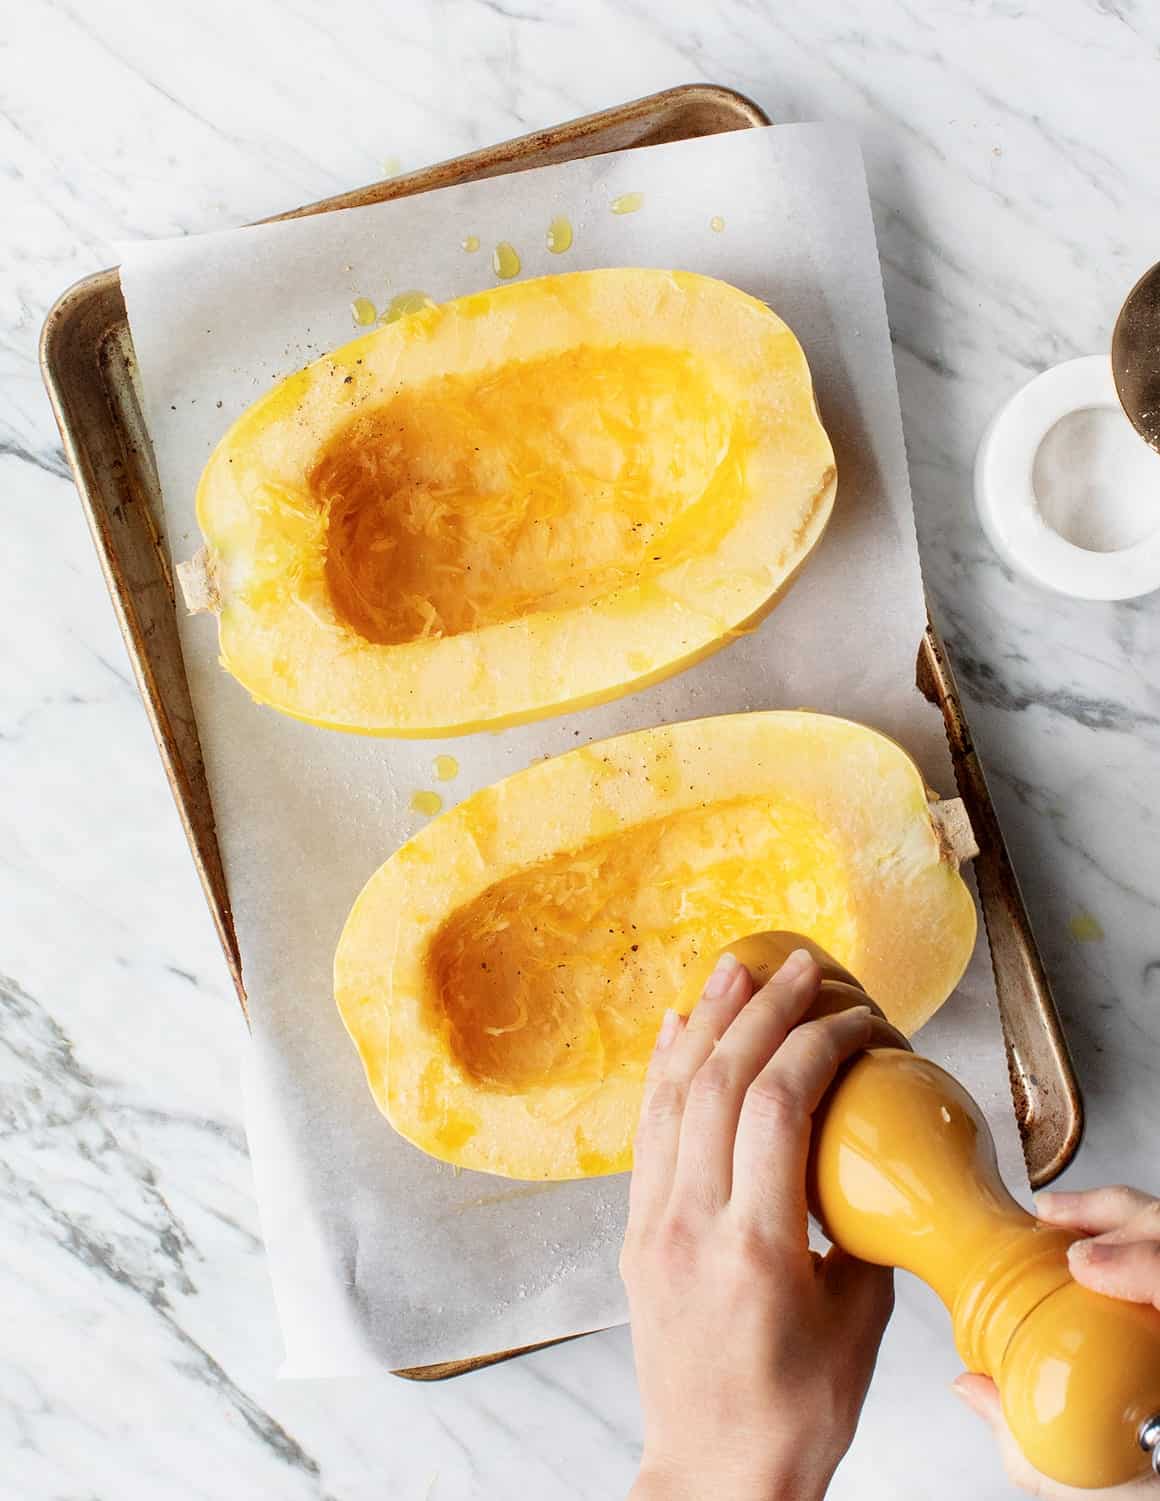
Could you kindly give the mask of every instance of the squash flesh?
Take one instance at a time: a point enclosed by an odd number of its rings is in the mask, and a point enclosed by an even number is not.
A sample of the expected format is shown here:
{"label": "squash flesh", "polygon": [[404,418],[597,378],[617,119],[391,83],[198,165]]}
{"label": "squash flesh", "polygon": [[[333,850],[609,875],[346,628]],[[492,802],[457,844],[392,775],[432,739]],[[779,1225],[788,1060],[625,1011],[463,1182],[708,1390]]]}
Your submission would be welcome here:
{"label": "squash flesh", "polygon": [[336,997],[380,1107],[403,1136],[439,1158],[511,1177],[566,1179],[628,1167],[646,1061],[664,1008],[692,1009],[710,957],[733,938],[775,926],[812,937],[857,977],[896,1025],[911,1033],[942,1003],[959,979],[975,943],[975,905],[933,824],[921,775],[899,746],[867,728],[810,713],[773,712],[737,715],[637,732],[542,763],[476,795],[425,828],[372,876],[350,915],[336,954]]}
{"label": "squash flesh", "polygon": [[723,645],[770,610],[822,536],[835,496],[833,452],[816,413],[808,368],[794,335],[768,308],[730,286],[686,273],[610,269],[519,283],[419,312],[353,342],[284,381],[238,420],[209,460],[197,496],[224,666],[259,700],[312,723],[366,733],[432,737],[508,725],[607,700],[668,676]]}
{"label": "squash flesh", "polygon": [[514,1094],[554,1083],[597,1084],[614,1072],[644,1068],[665,1007],[691,1011],[706,959],[732,938],[768,923],[795,931],[807,931],[832,952],[853,948],[854,928],[842,853],[808,809],[751,798],[685,810],[604,838],[499,881],[450,918],[433,936],[429,958],[434,1027],[445,1016],[452,1050],[461,1068],[483,1088]]}
{"label": "squash flesh", "polygon": [[459,634],[541,611],[569,610],[652,578],[716,544],[737,513],[746,435],[701,364],[680,351],[627,345],[610,351],[583,349],[505,366],[483,384],[454,374],[402,392],[386,406],[356,417],[332,440],[309,475],[310,490],[328,518],[326,577],[339,615],[365,640],[386,645]]}

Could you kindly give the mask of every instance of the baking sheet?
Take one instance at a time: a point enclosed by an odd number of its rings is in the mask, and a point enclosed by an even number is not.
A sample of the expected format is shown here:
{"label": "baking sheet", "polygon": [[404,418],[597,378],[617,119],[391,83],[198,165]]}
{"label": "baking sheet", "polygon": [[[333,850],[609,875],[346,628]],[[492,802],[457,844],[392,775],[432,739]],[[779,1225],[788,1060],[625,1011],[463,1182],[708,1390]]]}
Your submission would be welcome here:
{"label": "baking sheet", "polygon": [[[814,372],[820,407],[839,458],[839,497],[830,529],[798,585],[759,630],[677,678],[622,701],[545,723],[438,743],[365,740],[316,730],[260,708],[217,666],[215,625],[206,617],[182,620],[182,639],[238,934],[254,1035],[246,1098],[255,1172],[286,1341],[288,1374],[340,1374],[367,1360],[402,1366],[470,1356],[617,1322],[625,1313],[615,1267],[627,1193],[624,1179],[560,1185],[518,1185],[437,1165],[396,1137],[375,1110],[330,996],[330,964],[341,924],[364,879],[423,821],[408,808],[414,790],[437,787],[451,802],[547,753],[657,722],[758,707],[807,706],[865,719],[905,743],[937,789],[954,791],[940,716],[913,688],[914,659],[925,616],[889,339],[866,188],[856,141],[843,131],[808,124],[739,132],[575,162],[342,213],[202,237],[124,247],[122,279],[165,501],[166,536],[177,560],[199,546],[192,503],[202,464],[227,426],[272,381],[355,334],[349,305],[358,296],[381,305],[408,288],[442,299],[495,283],[488,252],[501,239],[517,245],[526,275],[622,264],[689,268],[723,277],[768,300],[799,333]],[[990,1115],[1010,1182],[1024,1181],[990,970],[979,953],[967,984],[923,1034],[923,1047],[961,1075]],[[561,212],[573,221],[574,247],[561,257],[546,250],[546,225]],[[445,750],[461,763],[453,783],[435,783],[431,761]],[[613,198],[643,193],[638,213],[613,215]]]}

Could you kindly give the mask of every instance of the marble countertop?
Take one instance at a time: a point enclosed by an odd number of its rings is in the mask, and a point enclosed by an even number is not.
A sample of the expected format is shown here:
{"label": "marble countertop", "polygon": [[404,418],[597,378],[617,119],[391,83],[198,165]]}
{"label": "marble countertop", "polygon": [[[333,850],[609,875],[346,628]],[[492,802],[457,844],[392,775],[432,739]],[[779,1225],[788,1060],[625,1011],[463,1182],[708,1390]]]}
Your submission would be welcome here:
{"label": "marble countertop", "polygon": [[[1160,1041],[1160,595],[1127,605],[1070,604],[1023,585],[1000,565],[978,530],[969,496],[972,453],[992,409],[1034,372],[1063,358],[1105,350],[1121,297],[1157,254],[1160,14],[1135,0],[818,1],[810,6],[466,0],[325,6],[315,0],[28,1],[0,42],[0,470],[6,527],[0,744],[0,1098],[6,1358],[0,1363],[0,1496],[24,1500],[258,1497],[418,1501],[530,1493],[549,1498],[619,1496],[633,1474],[639,1420],[626,1332],[612,1331],[436,1388],[398,1382],[276,1383],[279,1344],[241,1128],[238,1070],[246,1036],[149,732],[39,380],[35,342],[45,311],[68,282],[113,260],[112,241],[228,226],[360,183],[684,81],[707,79],[742,89],[778,118],[845,120],[861,134],[874,199],[926,578],[953,656],[1081,1074],[1089,1124],[1070,1182],[1133,1181],[1155,1189]],[[834,1495],[998,1498],[1012,1494],[982,1433],[946,1391],[955,1359],[925,1328],[893,1330],[883,1362],[928,1360],[933,1378],[925,1411],[897,1415],[896,1471],[840,1475]]]}

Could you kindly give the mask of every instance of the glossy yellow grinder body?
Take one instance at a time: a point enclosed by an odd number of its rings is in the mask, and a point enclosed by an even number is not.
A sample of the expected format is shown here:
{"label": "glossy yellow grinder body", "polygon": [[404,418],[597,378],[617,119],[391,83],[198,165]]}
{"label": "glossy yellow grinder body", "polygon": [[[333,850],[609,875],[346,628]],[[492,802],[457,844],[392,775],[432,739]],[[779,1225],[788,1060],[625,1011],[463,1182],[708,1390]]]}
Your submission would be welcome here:
{"label": "glossy yellow grinder body", "polygon": [[[1081,1488],[1111,1486],[1144,1474],[1160,1449],[1160,1311],[1093,1293],[1071,1279],[1065,1251],[1077,1234],[1041,1223],[1015,1202],[1000,1179],[991,1133],[977,1104],[948,1073],[883,1032],[884,1045],[861,1054],[843,1071],[815,1117],[810,1176],[811,1205],[829,1238],[865,1261],[903,1268],[930,1284],[951,1314],[957,1348],[967,1368],[996,1380],[1009,1426],[1030,1463],[1055,1480]],[[855,980],[821,951],[792,934],[758,934],[729,946],[760,982],[797,946],[812,948],[824,971],[817,1012],[868,1001]]]}

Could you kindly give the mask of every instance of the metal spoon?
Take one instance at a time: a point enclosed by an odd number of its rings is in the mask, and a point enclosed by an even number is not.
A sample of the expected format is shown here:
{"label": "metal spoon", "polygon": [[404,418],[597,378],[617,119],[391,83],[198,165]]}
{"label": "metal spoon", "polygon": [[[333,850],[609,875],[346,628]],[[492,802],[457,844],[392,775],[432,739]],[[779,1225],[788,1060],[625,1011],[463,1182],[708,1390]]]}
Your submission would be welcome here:
{"label": "metal spoon", "polygon": [[1160,265],[1159,261],[1140,278],[1128,296],[1117,318],[1112,337],[1111,360],[1114,381],[1119,399],[1132,424],[1150,446],[1160,453]]}

